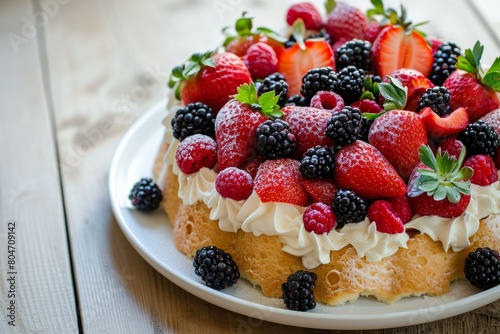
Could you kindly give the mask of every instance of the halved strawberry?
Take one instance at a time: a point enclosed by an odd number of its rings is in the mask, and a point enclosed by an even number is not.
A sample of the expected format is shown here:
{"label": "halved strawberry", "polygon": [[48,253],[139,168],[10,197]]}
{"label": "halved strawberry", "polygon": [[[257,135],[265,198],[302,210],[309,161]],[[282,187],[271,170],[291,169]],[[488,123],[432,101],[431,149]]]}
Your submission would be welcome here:
{"label": "halved strawberry", "polygon": [[254,189],[262,202],[280,202],[293,204],[301,206],[307,206],[308,200],[308,196],[301,183],[302,177],[300,170],[300,162],[297,160],[285,158],[283,159],[267,160],[260,165],[254,181]]}
{"label": "halved strawberry", "polygon": [[429,136],[435,140],[454,136],[466,128],[469,123],[467,112],[465,108],[458,108],[448,115],[444,117],[441,117],[430,108],[426,107],[418,113],[423,122]]}
{"label": "halved strawberry", "polygon": [[403,26],[397,25],[390,25],[381,31],[373,43],[373,55],[374,61],[377,71],[380,76],[384,76],[388,75],[395,70],[401,68],[410,68],[421,72],[424,76],[428,76],[432,68],[433,59],[432,50],[423,36],[415,30],[408,32]]}
{"label": "halved strawberry", "polygon": [[294,25],[294,35],[297,43],[283,52],[279,58],[278,67],[278,71],[283,74],[289,86],[288,92],[290,96],[300,94],[300,90],[302,83],[302,77],[310,70],[314,68],[329,67],[335,69],[334,54],[329,43],[322,40],[308,40],[304,42],[305,27],[302,20],[298,19]]}

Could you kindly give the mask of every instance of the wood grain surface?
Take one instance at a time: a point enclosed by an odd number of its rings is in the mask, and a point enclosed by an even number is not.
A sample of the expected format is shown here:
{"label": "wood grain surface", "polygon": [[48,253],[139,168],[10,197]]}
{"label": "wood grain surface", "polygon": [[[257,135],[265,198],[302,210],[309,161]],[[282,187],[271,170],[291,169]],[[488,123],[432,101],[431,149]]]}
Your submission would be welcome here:
{"label": "wood grain surface", "polygon": [[[231,0],[144,0],[140,1],[96,0],[18,0],[0,3],[0,63],[3,69],[0,84],[2,95],[0,102],[0,152],[4,158],[1,165],[0,188],[1,246],[6,240],[6,222],[10,219],[18,220],[19,271],[18,328],[9,327],[4,319],[0,319],[0,333],[221,333],[342,333],[338,331],[313,330],[280,325],[240,315],[212,305],[182,290],[155,271],[134,249],[119,228],[111,211],[107,186],[108,171],[113,154],[125,131],[156,102],[168,95],[166,84],[171,68],[183,62],[193,52],[210,50],[222,42],[221,27],[232,25],[245,9],[255,18],[257,24],[282,29],[285,8],[295,1]],[[469,48],[479,38],[485,46],[485,61],[491,62],[500,52],[498,41],[499,18],[486,9],[496,0],[459,0],[454,2],[423,0],[418,2],[405,0],[409,13],[416,22],[430,20],[425,30]],[[496,333],[500,331],[500,300],[480,309],[448,319],[409,327],[372,331],[365,333]],[[6,257],[3,248],[0,252],[2,310],[0,314],[6,315]],[[23,34],[24,18],[38,22],[32,37]],[[7,36],[12,30],[26,39],[16,44]],[[355,0],[354,4],[367,8],[369,0]],[[321,6],[322,1],[312,1]]]}

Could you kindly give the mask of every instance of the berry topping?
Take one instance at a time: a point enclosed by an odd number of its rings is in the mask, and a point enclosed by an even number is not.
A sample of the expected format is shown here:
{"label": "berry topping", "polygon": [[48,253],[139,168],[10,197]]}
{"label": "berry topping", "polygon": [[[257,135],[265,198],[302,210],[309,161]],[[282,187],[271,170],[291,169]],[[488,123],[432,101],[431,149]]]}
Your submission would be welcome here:
{"label": "berry topping", "polygon": [[377,231],[384,233],[391,234],[395,234],[404,232],[404,226],[402,220],[395,214],[394,209],[391,203],[385,200],[377,200],[372,203],[369,208],[367,214],[370,221],[375,223]]}
{"label": "berry topping", "polygon": [[473,285],[483,290],[486,290],[494,287],[500,285],[500,260],[499,253],[495,250],[486,247],[484,248],[478,248],[474,251],[469,253],[465,260],[464,269],[465,276],[471,283]]}
{"label": "berry topping", "polygon": [[487,186],[497,181],[498,179],[498,171],[496,167],[495,168],[495,163],[492,157],[488,155],[474,155],[465,160],[464,165],[470,167],[474,172],[470,180],[472,184],[483,186]]}
{"label": "berry topping", "polygon": [[243,170],[235,167],[228,167],[219,173],[216,178],[215,183],[215,188],[218,193],[223,197],[232,199],[236,201],[247,199],[251,194],[253,190],[253,180],[250,174]]}
{"label": "berry topping", "polygon": [[286,105],[289,106],[309,106],[309,104],[308,100],[303,97],[303,96],[299,94],[297,94],[290,96],[287,100]]}
{"label": "berry topping", "polygon": [[368,20],[365,14],[359,9],[347,3],[346,1],[343,2],[327,1],[327,12],[329,13],[327,21],[325,25],[326,30],[334,41],[340,40],[344,40],[346,41],[354,39],[361,39],[364,37],[365,31],[368,25]]}
{"label": "berry topping", "polygon": [[321,30],[323,26],[323,21],[321,15],[316,7],[313,3],[307,2],[303,2],[292,5],[287,11],[286,20],[289,26],[293,25],[295,21],[299,18],[303,20],[305,25],[306,29],[311,30]]}
{"label": "berry topping", "polygon": [[242,58],[249,71],[251,75],[253,80],[263,79],[268,76],[276,72],[277,70],[278,59],[273,49],[268,45],[262,42],[258,42],[249,47],[246,54]]}
{"label": "berry topping", "polygon": [[265,93],[270,91],[274,91],[276,95],[280,96],[278,103],[282,108],[286,104],[287,100],[288,89],[288,85],[285,80],[284,76],[277,72],[266,77],[260,84],[258,88],[258,95],[261,95]]}
{"label": "berry topping", "polygon": [[497,134],[492,126],[482,121],[478,121],[470,124],[458,135],[458,139],[464,144],[467,149],[469,156],[479,154],[494,156],[495,153],[500,144]]}
{"label": "berry topping", "polygon": [[257,146],[260,153],[268,159],[274,159],[287,157],[291,156],[295,148],[295,139],[294,135],[290,133],[289,124],[279,118],[274,120],[268,120],[258,126],[256,133],[257,139]]}
{"label": "berry topping", "polygon": [[195,268],[195,274],[201,277],[207,286],[216,290],[221,290],[230,287],[238,281],[240,274],[238,266],[232,259],[231,255],[214,246],[208,246],[197,250],[193,259],[193,265]]}
{"label": "berry topping", "polygon": [[465,108],[459,108],[455,110],[447,116],[441,117],[428,107],[425,107],[419,114],[420,117],[424,124],[430,138],[437,140],[449,137],[455,136],[458,134],[468,126],[468,115]]}
{"label": "berry topping", "polygon": [[370,42],[356,39],[349,41],[343,45],[335,51],[335,55],[336,69],[340,70],[348,66],[353,66],[366,72],[370,72],[372,68],[372,53],[371,48],[372,46]]}
{"label": "berry topping", "polygon": [[[398,107],[399,109],[403,109],[413,111],[417,109],[418,102],[427,89],[431,88],[434,86],[431,81],[427,78],[420,72],[416,70],[412,69],[401,68],[394,71],[389,76],[394,79],[399,81],[403,87],[407,90],[406,97],[406,101],[404,107]],[[384,82],[391,81],[391,80],[385,77]],[[380,83],[377,87],[382,90]]]}
{"label": "berry topping", "polygon": [[392,206],[392,210],[399,219],[401,219],[402,223],[405,224],[407,223],[412,219],[414,214],[410,204],[407,196],[406,195],[398,197],[390,198],[386,199]]}
{"label": "berry topping", "polygon": [[346,224],[352,223],[356,223],[360,222],[364,220],[367,214],[368,207],[366,201],[360,197],[353,191],[343,189],[339,189],[336,193],[334,200],[332,204],[332,209],[335,215],[338,227],[342,227]]}
{"label": "berry topping", "polygon": [[329,177],[333,174],[334,166],[334,162],[333,153],[331,149],[321,146],[315,146],[308,149],[301,160],[300,169],[303,175],[310,179],[317,178],[325,178]]}
{"label": "berry topping", "polygon": [[302,184],[306,192],[307,192],[314,202],[321,202],[328,205],[331,205],[335,196],[337,190],[332,180],[326,179],[313,179],[303,178]]}
{"label": "berry topping", "polygon": [[470,178],[473,172],[471,168],[466,166],[462,167],[466,152],[465,148],[462,150],[458,159],[451,157],[446,151],[443,155],[439,148],[435,156],[429,146],[423,145],[418,153],[423,164],[419,163],[410,177],[408,184],[408,195],[411,206],[417,214],[424,215],[433,215],[448,218],[458,217],[464,212],[470,201]]}
{"label": "berry topping", "polygon": [[464,147],[463,143],[455,138],[449,138],[440,143],[439,147],[440,147],[443,154],[446,152],[452,157],[454,157],[458,160],[462,150],[464,149]]}
{"label": "berry topping", "polygon": [[335,217],[333,212],[331,206],[320,202],[309,205],[306,209],[303,214],[303,219],[304,227],[308,232],[312,232],[316,234],[321,234],[330,232],[334,228],[335,222]]}
{"label": "berry topping", "polygon": [[343,98],[339,95],[335,93],[328,91],[320,91],[315,94],[311,100],[310,105],[312,107],[320,109],[327,110],[333,113],[342,110],[344,107],[344,102]]}
{"label": "berry topping", "polygon": [[449,108],[450,96],[448,91],[445,87],[437,86],[432,88],[427,89],[423,95],[419,99],[416,111],[418,112],[426,107],[430,107],[435,113],[442,117],[449,114],[451,111],[450,106]]}
{"label": "berry topping", "polygon": [[346,104],[349,104],[359,99],[363,91],[365,78],[365,73],[362,69],[358,69],[353,66],[347,66],[341,70],[337,73],[337,77],[340,81],[335,91],[337,93],[342,96]]}
{"label": "berry topping", "polygon": [[182,172],[186,174],[191,174],[197,172],[202,168],[205,167],[210,169],[214,167],[217,162],[217,149],[215,140],[205,135],[197,134],[188,137],[181,142],[177,148],[176,155],[176,162]]}
{"label": "berry topping", "polygon": [[163,198],[161,191],[155,183],[151,178],[142,178],[137,182],[135,183],[129,195],[132,205],[141,211],[147,212],[152,211],[158,208]]}
{"label": "berry topping", "polygon": [[339,84],[339,81],[335,72],[331,67],[323,67],[321,68],[314,68],[310,70],[303,76],[302,81],[302,85],[300,91],[305,98],[310,100],[317,92],[322,91],[333,91],[337,89]]}
{"label": "berry topping", "polygon": [[359,109],[348,106],[346,106],[341,111],[334,113],[328,121],[325,133],[326,136],[332,139],[336,147],[341,147],[352,143],[358,139],[362,129],[362,116]]}
{"label": "berry topping", "polygon": [[283,300],[288,309],[296,311],[306,311],[314,309],[316,305],[313,292],[317,278],[316,273],[300,270],[289,276],[286,282],[282,284]]}
{"label": "berry topping", "polygon": [[214,115],[212,109],[205,104],[198,102],[189,104],[185,107],[178,110],[172,119],[171,124],[174,138],[178,139],[181,141],[187,137],[196,134],[202,134],[213,137],[215,133],[214,128]]}
{"label": "berry topping", "polygon": [[308,200],[308,195],[301,184],[302,176],[300,172],[300,162],[294,159],[284,158],[285,159],[268,160],[264,161],[259,167],[254,182],[254,188],[262,202],[280,202],[293,204],[301,206],[307,206]]}
{"label": "berry topping", "polygon": [[451,42],[442,43],[433,54],[433,59],[432,70],[429,77],[432,82],[436,85],[442,85],[452,72],[456,69],[455,65],[457,62],[458,58],[461,54],[461,49],[455,43]]}

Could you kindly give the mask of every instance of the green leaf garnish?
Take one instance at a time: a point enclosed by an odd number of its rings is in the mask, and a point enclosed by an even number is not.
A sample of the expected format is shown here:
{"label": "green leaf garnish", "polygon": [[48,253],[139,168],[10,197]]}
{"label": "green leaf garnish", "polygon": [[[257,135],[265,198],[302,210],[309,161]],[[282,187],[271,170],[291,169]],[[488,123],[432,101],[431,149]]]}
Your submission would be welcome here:
{"label": "green leaf garnish", "polygon": [[270,91],[258,96],[257,90],[253,82],[249,85],[245,83],[237,88],[237,94],[233,96],[239,102],[250,105],[254,109],[259,111],[263,114],[269,117],[278,118],[282,116],[283,114],[278,104],[279,99],[280,95],[276,95],[274,91]]}
{"label": "green leaf garnish", "polygon": [[326,0],[325,3],[325,9],[327,14],[329,14],[335,9],[336,5],[337,5],[335,0]]}
{"label": "green leaf garnish", "polygon": [[222,33],[226,36],[226,38],[223,43],[223,47],[225,47],[232,41],[239,37],[249,36],[253,36],[261,34],[266,36],[271,39],[280,43],[283,43],[287,41],[287,39],[283,37],[277,32],[269,28],[265,27],[259,27],[253,30],[253,17],[246,17],[247,12],[243,12],[241,18],[237,19],[233,28],[227,26],[222,29]]}
{"label": "green leaf garnish", "polygon": [[384,111],[388,111],[396,109],[403,109],[406,104],[407,100],[407,87],[404,87],[398,79],[388,76],[387,77],[390,83],[382,83],[378,84],[378,89],[381,95],[385,98],[384,106]]}
{"label": "green leaf garnish", "polygon": [[474,171],[469,167],[462,167],[466,153],[464,146],[458,159],[449,155],[448,152],[442,153],[440,148],[435,155],[428,145],[422,145],[419,151],[419,155],[420,159],[429,169],[418,168],[419,175],[408,190],[408,196],[415,197],[425,193],[429,196],[432,196],[435,201],[440,201],[446,199],[451,203],[458,203],[462,195],[470,195],[470,178]]}
{"label": "green leaf garnish", "polygon": [[495,90],[495,91],[500,92],[500,57],[497,57],[492,65],[486,73],[483,78],[483,82],[487,85]]}

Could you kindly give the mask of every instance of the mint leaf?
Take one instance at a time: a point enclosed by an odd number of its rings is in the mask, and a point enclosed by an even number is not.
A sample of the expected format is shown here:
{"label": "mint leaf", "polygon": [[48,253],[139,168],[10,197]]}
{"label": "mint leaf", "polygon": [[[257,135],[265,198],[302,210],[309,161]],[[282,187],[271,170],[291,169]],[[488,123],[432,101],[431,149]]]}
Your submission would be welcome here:
{"label": "mint leaf", "polygon": [[487,85],[495,90],[495,91],[500,92],[500,57],[497,57],[492,65],[486,73],[483,78],[483,82]]}

